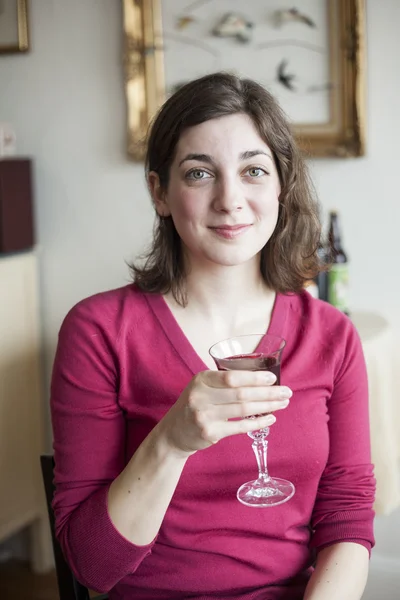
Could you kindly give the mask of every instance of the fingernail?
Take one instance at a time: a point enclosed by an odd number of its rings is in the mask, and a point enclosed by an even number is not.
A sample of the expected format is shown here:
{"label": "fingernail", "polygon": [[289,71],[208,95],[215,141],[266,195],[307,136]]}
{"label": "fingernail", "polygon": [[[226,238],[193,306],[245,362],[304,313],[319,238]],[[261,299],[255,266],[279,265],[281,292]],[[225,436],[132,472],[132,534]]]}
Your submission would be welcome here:
{"label": "fingernail", "polygon": [[271,384],[275,382],[276,380],[276,375],[273,373],[268,371],[266,372],[265,373],[265,379],[268,384]]}
{"label": "fingernail", "polygon": [[272,424],[275,423],[276,419],[276,418],[273,414],[267,416],[266,421],[268,424]]}
{"label": "fingernail", "polygon": [[282,388],[280,394],[281,398],[286,399],[288,399],[292,397],[292,391],[286,386]]}

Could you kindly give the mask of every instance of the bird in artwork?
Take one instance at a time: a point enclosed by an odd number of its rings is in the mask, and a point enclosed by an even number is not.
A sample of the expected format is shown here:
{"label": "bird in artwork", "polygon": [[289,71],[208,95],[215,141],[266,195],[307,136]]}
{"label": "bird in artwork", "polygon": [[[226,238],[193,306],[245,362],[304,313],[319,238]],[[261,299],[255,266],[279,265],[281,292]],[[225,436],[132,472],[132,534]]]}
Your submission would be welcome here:
{"label": "bird in artwork", "polygon": [[219,37],[235,37],[239,42],[247,43],[251,41],[253,33],[254,24],[241,15],[232,12],[225,15],[212,30],[212,35]]}
{"label": "bird in artwork", "polygon": [[285,71],[288,65],[288,61],[284,59],[278,66],[277,71],[277,79],[283,86],[292,91],[296,91],[296,89],[292,83],[296,76],[294,74],[290,74]]}
{"label": "bird in artwork", "polygon": [[281,26],[285,23],[292,22],[297,22],[302,23],[310,27],[315,28],[316,24],[310,17],[303,13],[297,8],[294,7],[290,9],[283,9],[275,11],[274,15],[274,19],[277,26]]}
{"label": "bird in artwork", "polygon": [[188,15],[184,16],[182,16],[177,19],[176,28],[180,30],[182,30],[188,27],[191,23],[195,22],[195,18]]}
{"label": "bird in artwork", "polygon": [[185,7],[184,12],[181,16],[179,16],[176,22],[176,29],[181,30],[185,29],[191,24],[198,20],[190,14],[192,12],[202,7],[213,0],[195,0]]}

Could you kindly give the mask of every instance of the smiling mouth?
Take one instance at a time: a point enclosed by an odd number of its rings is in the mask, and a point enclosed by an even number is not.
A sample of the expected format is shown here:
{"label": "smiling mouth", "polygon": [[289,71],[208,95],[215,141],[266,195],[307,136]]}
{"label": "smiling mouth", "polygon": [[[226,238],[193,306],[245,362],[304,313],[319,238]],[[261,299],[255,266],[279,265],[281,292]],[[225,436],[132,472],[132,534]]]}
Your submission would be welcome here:
{"label": "smiling mouth", "polygon": [[238,225],[230,226],[224,225],[216,227],[211,227],[209,228],[217,234],[217,235],[226,239],[232,239],[238,237],[243,234],[251,228],[251,224],[242,224]]}

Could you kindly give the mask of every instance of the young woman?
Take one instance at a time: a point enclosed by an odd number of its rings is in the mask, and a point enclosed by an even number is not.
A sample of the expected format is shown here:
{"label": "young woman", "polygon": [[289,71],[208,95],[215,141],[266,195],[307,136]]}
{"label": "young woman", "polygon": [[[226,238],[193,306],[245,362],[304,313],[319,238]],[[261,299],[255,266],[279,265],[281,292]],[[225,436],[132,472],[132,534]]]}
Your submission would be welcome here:
{"label": "young woman", "polygon": [[[328,304],[312,298],[302,287],[319,269],[316,255],[320,226],[305,167],[282,111],[268,92],[257,83],[218,72],[185,85],[165,103],[154,122],[148,140],[146,173],[157,216],[153,242],[144,265],[133,267],[135,283],[82,301],[70,311],[62,326],[54,367],[51,400],[54,441],[56,494],[54,500],[57,533],[67,559],[79,580],[115,600],[185,599],[308,600],[357,600],[363,595],[373,537],[374,478],[370,460],[367,379],[359,338],[349,319]],[[208,352],[213,343],[233,336],[262,332],[285,338],[281,386],[268,373],[244,371],[218,372]],[[293,481],[297,491],[289,502],[270,508],[249,509],[236,500],[236,488],[255,474],[255,462],[247,432],[273,424],[270,435],[269,472]],[[275,412],[249,421],[244,416]]]}

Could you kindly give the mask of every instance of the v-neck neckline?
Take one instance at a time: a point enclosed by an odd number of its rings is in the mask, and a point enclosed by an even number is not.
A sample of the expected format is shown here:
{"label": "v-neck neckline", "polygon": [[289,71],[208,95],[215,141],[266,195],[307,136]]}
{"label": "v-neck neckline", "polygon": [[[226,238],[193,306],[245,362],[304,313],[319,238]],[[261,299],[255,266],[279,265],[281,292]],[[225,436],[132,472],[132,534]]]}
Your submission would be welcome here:
{"label": "v-neck neckline", "polygon": [[[170,343],[180,358],[194,375],[209,368],[196,351],[180,326],[164,298],[161,294],[144,293],[144,296],[149,306],[159,323]],[[290,300],[289,296],[277,293],[272,310],[270,322],[266,332],[264,333],[282,337],[286,339],[286,332],[287,318]],[[262,341],[257,349],[262,350],[263,346]],[[251,333],[260,333],[258,332],[248,332]]]}

